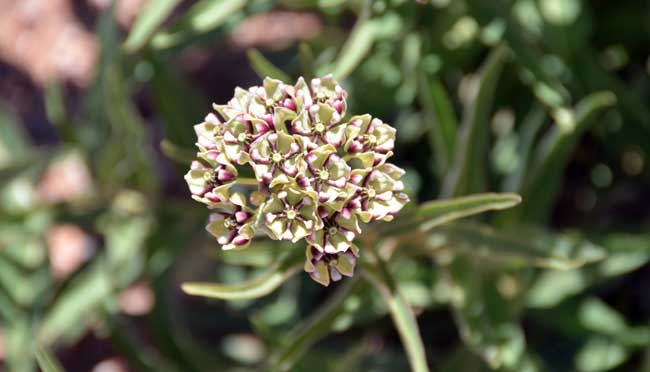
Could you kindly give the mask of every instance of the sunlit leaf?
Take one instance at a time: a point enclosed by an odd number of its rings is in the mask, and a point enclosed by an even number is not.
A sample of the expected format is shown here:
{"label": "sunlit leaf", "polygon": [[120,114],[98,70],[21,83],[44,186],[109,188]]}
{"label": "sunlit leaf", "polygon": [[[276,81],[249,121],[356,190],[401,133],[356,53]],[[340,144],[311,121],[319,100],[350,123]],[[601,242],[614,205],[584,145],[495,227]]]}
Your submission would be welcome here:
{"label": "sunlit leaf", "polygon": [[192,38],[213,30],[227,22],[235,14],[243,9],[247,2],[244,0],[202,0],[193,5],[175,25],[168,31],[163,31],[156,34],[152,41],[152,47],[160,49],[169,48]]}
{"label": "sunlit leaf", "polygon": [[129,52],[133,52],[143,47],[161,25],[170,15],[175,8],[181,1],[179,0],[157,0],[148,2],[144,9],[139,14],[124,44],[124,48]]}
{"label": "sunlit leaf", "polygon": [[[516,194],[509,194],[485,193],[449,199],[435,200],[421,204],[412,214],[406,215],[397,220],[392,226],[382,227],[382,233],[387,235],[392,234],[402,234],[409,233],[410,229],[416,227],[421,231],[425,232],[437,226],[462,218],[482,213],[493,210],[501,210],[513,207],[521,202],[521,197]],[[400,223],[400,220],[405,222]]]}
{"label": "sunlit leaf", "polygon": [[274,291],[288,279],[295,274],[302,268],[304,257],[293,254],[285,256],[263,273],[245,282],[231,285],[225,284],[193,282],[183,283],[182,288],[185,293],[191,295],[228,300],[242,300],[253,299],[265,296]]}
{"label": "sunlit leaf", "polygon": [[381,295],[388,309],[394,324],[398,332],[410,364],[412,371],[419,372],[426,372],[430,370],[427,364],[426,353],[414,312],[406,300],[399,287],[396,285],[395,280],[384,265],[377,256],[377,265],[374,267],[369,267],[363,272]]}
{"label": "sunlit leaf", "polygon": [[607,371],[621,365],[628,357],[628,353],[623,346],[609,339],[598,337],[590,339],[579,352],[575,358],[575,363],[578,370],[582,372],[592,372]]}
{"label": "sunlit leaf", "polygon": [[35,353],[36,358],[39,366],[43,372],[64,372],[63,368],[58,361],[54,355],[47,349],[43,347],[39,347]]}

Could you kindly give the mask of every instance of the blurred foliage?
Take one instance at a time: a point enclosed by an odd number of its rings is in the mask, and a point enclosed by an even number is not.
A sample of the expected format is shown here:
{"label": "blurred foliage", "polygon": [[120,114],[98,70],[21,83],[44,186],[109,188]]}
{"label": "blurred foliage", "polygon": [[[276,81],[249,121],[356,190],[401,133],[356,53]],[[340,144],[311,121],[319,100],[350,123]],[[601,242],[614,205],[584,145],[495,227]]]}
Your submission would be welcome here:
{"label": "blurred foliage", "polygon": [[[412,370],[463,371],[650,371],[650,314],[647,290],[650,241],[647,199],[649,195],[650,103],[650,5],[645,1],[521,0],[340,1],[336,0],[202,0],[189,4],[176,0],[149,1],[127,35],[120,32],[109,9],[100,15],[95,28],[103,46],[96,80],[72,111],[63,85],[53,82],[44,92],[46,113],[59,138],[55,145],[36,146],[11,108],[0,105],[0,318],[8,371],[35,371],[37,359],[44,371],[60,370],[52,350],[62,356],[90,332],[127,360],[133,371],[242,371],[263,369],[301,371]],[[407,169],[407,190],[414,201],[395,221],[361,236],[363,261],[354,278],[324,290],[299,273],[303,249],[261,240],[246,250],[223,253],[202,229],[207,217],[179,187],[193,140],[192,126],[215,98],[206,95],[178,60],[196,49],[219,54],[241,54],[226,41],[244,21],[276,9],[317,13],[324,24],[319,36],[281,49],[250,49],[245,53],[255,74],[283,79],[332,73],[349,89],[351,112],[370,112],[397,127],[396,161]],[[59,224],[74,224],[86,232],[92,244],[85,262],[64,278],[54,274],[48,232]],[[74,156],[90,171],[90,192],[46,202],[40,190],[47,170],[65,156]],[[120,307],[120,293],[141,280],[151,284],[156,304],[146,316],[125,316]],[[180,293],[181,281],[212,280],[222,284],[185,283],[186,292],[233,301],[191,300]],[[222,77],[244,67],[207,64]],[[642,213],[620,210],[636,206]],[[474,215],[509,207],[503,212]]]}

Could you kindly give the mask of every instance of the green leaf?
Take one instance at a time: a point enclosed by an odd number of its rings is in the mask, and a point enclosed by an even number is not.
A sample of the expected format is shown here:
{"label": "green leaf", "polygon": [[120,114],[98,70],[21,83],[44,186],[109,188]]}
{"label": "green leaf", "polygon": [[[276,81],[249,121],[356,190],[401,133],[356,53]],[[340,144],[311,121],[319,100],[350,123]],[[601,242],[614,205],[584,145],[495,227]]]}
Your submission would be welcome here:
{"label": "green leaf", "polygon": [[590,339],[578,353],[575,358],[575,363],[578,370],[582,372],[594,372],[607,371],[621,365],[629,357],[627,350],[620,344],[610,339],[599,337],[595,337]]}
{"label": "green leaf", "polygon": [[175,25],[168,31],[159,32],[152,40],[152,47],[159,49],[168,48],[174,46],[217,28],[225,23],[244,8],[246,4],[246,0],[202,0],[193,5]]}
{"label": "green leaf", "polygon": [[[27,135],[20,124],[17,117],[10,108],[0,102],[0,169],[4,170],[4,168],[12,165],[22,159],[27,157],[28,153],[29,144]],[[7,180],[3,175],[0,179]]]}
{"label": "green leaf", "polygon": [[375,265],[367,267],[363,272],[368,279],[375,287],[381,295],[388,309],[406,352],[412,371],[419,372],[429,372],[426,357],[426,353],[420,333],[415,315],[413,311],[382,260],[378,255],[375,255],[376,261]]}
{"label": "green leaf", "polygon": [[473,262],[466,258],[456,258],[450,265],[443,268],[454,294],[451,297],[452,311],[462,339],[467,346],[478,355],[493,369],[501,369],[519,371],[521,366],[525,362],[526,348],[525,336],[512,311],[509,307],[511,303],[501,296],[495,285],[497,281],[492,273],[483,271],[479,263]]}
{"label": "green leaf", "polygon": [[128,52],[134,52],[143,47],[166,19],[170,16],[172,12],[182,0],[157,0],[148,2],[147,5],[137,18],[124,44],[124,49]]}
{"label": "green leaf", "polygon": [[360,286],[360,275],[357,275],[352,278],[346,280],[345,284],[341,287],[307,319],[294,328],[284,337],[285,341],[280,348],[273,353],[270,358],[270,371],[289,371],[300,358],[319,340],[331,332],[338,316],[344,311],[343,304],[349,298],[351,294],[356,292]]}
{"label": "green leaf", "polygon": [[39,366],[43,372],[64,372],[63,368],[55,357],[49,350],[43,347],[39,347],[35,353],[36,358]]}
{"label": "green leaf", "polygon": [[349,37],[344,44],[338,57],[336,65],[333,74],[336,78],[342,80],[352,73],[370,51],[375,40],[375,34],[377,31],[377,23],[371,19],[360,18],[354,27]]}
{"label": "green leaf", "polygon": [[423,108],[428,127],[430,143],[434,152],[438,174],[443,175],[449,166],[454,155],[458,128],[458,121],[450,98],[442,82],[436,78],[430,78],[421,70],[418,79],[419,85],[419,101]]}
{"label": "green leaf", "polygon": [[637,269],[650,261],[650,237],[643,235],[613,234],[597,240],[598,244],[606,248],[607,258],[599,262],[586,266],[579,270],[560,271],[552,270],[545,271],[539,274],[528,290],[526,300],[527,306],[537,308],[547,308],[555,306],[562,301],[583,291],[587,288],[608,279]]}
{"label": "green leaf", "polygon": [[192,295],[225,300],[243,300],[254,299],[268,295],[276,289],[301,269],[304,257],[294,254],[290,254],[281,259],[264,273],[245,282],[232,285],[213,283],[192,282],[182,283],[182,288],[185,293]]}
{"label": "green leaf", "polygon": [[406,215],[390,225],[382,228],[382,235],[388,235],[397,233],[402,234],[409,233],[413,228],[417,227],[420,231],[425,232],[430,230],[437,226],[463,218],[493,210],[501,210],[514,207],[522,201],[520,195],[509,193],[485,193],[455,198],[430,201],[422,204],[410,215]]}
{"label": "green leaf", "polygon": [[301,42],[299,45],[299,59],[302,71],[303,77],[308,81],[315,77],[316,62],[314,53],[312,49],[309,44],[305,42]]}
{"label": "green leaf", "polygon": [[578,236],[567,234],[551,234],[538,230],[520,228],[516,233],[499,231],[483,225],[457,223],[453,225],[441,226],[431,233],[426,248],[436,252],[441,248],[448,247],[454,252],[462,253],[479,260],[491,260],[506,261],[523,266],[536,266],[550,268],[557,270],[569,270],[602,260],[606,257],[606,250]]}
{"label": "green leaf", "polygon": [[481,69],[479,86],[476,98],[466,107],[463,117],[463,124],[457,142],[456,151],[452,164],[443,180],[441,196],[448,197],[484,191],[486,186],[486,181],[488,133],[489,116],[496,88],[507,54],[507,49],[500,45],[492,51]]}
{"label": "green leaf", "polygon": [[108,271],[104,260],[99,259],[70,280],[64,291],[59,295],[45,317],[38,334],[38,339],[45,344],[51,344],[63,336],[72,328],[87,319],[88,315],[97,310],[99,305],[113,292],[112,277]]}
{"label": "green leaf", "polygon": [[163,59],[155,53],[149,53],[147,61],[151,64],[154,73],[150,82],[153,100],[157,112],[163,124],[165,137],[174,143],[189,151],[195,149],[196,137],[191,125],[202,122],[205,114],[204,108],[209,106],[202,96],[196,92],[188,82],[173,68]]}
{"label": "green leaf", "polygon": [[160,144],[160,149],[164,155],[180,164],[187,165],[191,163],[196,157],[196,153],[192,151],[175,144],[170,141],[166,139],[163,139]]}
{"label": "green leaf", "polygon": [[249,62],[259,77],[263,79],[267,77],[275,78],[284,82],[291,82],[292,80],[289,76],[280,69],[274,65],[267,59],[263,55],[263,54],[256,49],[247,49],[247,55]]}
{"label": "green leaf", "polygon": [[543,137],[531,166],[530,174],[526,178],[521,193],[525,201],[520,208],[512,211],[513,215],[512,219],[519,220],[540,222],[548,218],[556,194],[560,185],[561,179],[573,149],[577,146],[579,139],[594,121],[594,117],[605,109],[615,104],[616,98],[611,92],[598,92],[590,95],[581,100],[576,106],[574,112],[566,112],[566,122],[560,122],[548,133]]}

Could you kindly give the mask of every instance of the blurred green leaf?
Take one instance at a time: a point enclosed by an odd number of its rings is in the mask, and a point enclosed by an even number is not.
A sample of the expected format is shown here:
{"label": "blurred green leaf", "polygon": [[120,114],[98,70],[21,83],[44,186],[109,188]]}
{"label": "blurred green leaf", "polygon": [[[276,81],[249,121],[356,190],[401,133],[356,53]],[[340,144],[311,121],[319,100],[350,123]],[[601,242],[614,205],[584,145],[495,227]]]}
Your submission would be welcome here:
{"label": "blurred green leaf", "polygon": [[182,288],[185,293],[191,295],[228,300],[244,300],[253,299],[265,296],[272,292],[280,286],[288,279],[299,271],[302,267],[304,258],[302,255],[288,254],[279,260],[262,274],[242,283],[231,285],[212,283],[189,282],[182,284]]}
{"label": "blurred green leaf", "polygon": [[488,260],[501,260],[523,266],[536,266],[550,268],[558,270],[569,270],[602,260],[606,257],[606,250],[580,237],[569,234],[554,234],[522,228],[515,232],[501,232],[487,226],[457,223],[452,225],[442,226],[433,231],[428,240],[428,248],[434,251],[443,247],[449,247],[454,251],[465,254],[469,257]]}
{"label": "blurred green leaf", "polygon": [[301,42],[299,45],[299,58],[303,76],[307,81],[315,77],[316,61],[313,51],[309,44],[305,42]]}
{"label": "blurred green leaf", "polygon": [[333,71],[335,78],[342,80],[352,73],[370,51],[375,40],[375,34],[378,30],[376,21],[370,19],[360,18],[357,22],[341,50]]}
{"label": "blurred green leaf", "polygon": [[523,119],[519,132],[519,143],[517,149],[518,160],[517,167],[513,172],[507,175],[503,181],[502,191],[506,192],[516,192],[520,190],[524,179],[529,169],[530,159],[532,153],[534,149],[535,141],[543,127],[546,117],[546,113],[541,105],[538,104],[533,106]]}
{"label": "blurred green leaf", "polygon": [[439,79],[435,78],[429,78],[424,72],[420,72],[418,79],[420,85],[419,90],[419,100],[425,112],[425,117],[428,124],[428,130],[431,145],[434,151],[435,160],[437,165],[437,173],[442,176],[447,170],[455,153],[455,149],[458,127],[458,121],[451,101],[445,87]]}
{"label": "blurred green leaf", "polygon": [[[29,143],[26,135],[17,118],[11,110],[3,104],[0,103],[0,170],[4,171],[5,168],[9,167],[22,158],[27,157],[28,153]],[[8,178],[0,177],[3,181]]]}
{"label": "blurred green leaf", "polygon": [[110,296],[113,289],[111,282],[111,276],[107,269],[105,261],[98,258],[92,265],[87,267],[71,279],[69,283],[59,295],[45,317],[38,333],[38,340],[47,345],[51,344],[66,334],[68,330],[88,319],[89,315],[96,311],[101,303]]}
{"label": "blurred green leaf", "polygon": [[525,360],[526,344],[524,333],[513,314],[513,310],[508,308],[508,303],[495,288],[495,279],[488,273],[481,272],[478,266],[465,259],[455,259],[451,265],[445,268],[449,279],[452,284],[454,293],[451,297],[451,301],[454,318],[459,329],[461,337],[467,346],[483,358],[486,363],[493,369],[501,369],[518,371]]}
{"label": "blurred green leaf", "polygon": [[594,337],[588,341],[575,357],[575,363],[578,370],[582,372],[591,372],[608,371],[622,364],[628,357],[628,353],[623,346],[609,339],[600,337]]}
{"label": "blurred green leaf", "polygon": [[179,44],[185,41],[215,29],[228,21],[235,14],[243,9],[248,2],[245,0],[201,0],[194,4],[172,28],[168,31],[163,31],[156,34],[151,43],[154,48],[161,49],[168,48]]}
{"label": "blurred green leaf", "polygon": [[583,267],[581,270],[557,271],[553,270],[540,273],[535,281],[530,287],[526,295],[527,306],[537,308],[547,308],[552,307],[569,297],[577,294],[589,287],[606,279],[626,273],[639,268],[650,260],[650,237],[643,235],[627,235],[613,234],[597,242],[607,250],[607,259]]}
{"label": "blurred green leaf", "polygon": [[466,108],[463,117],[463,124],[456,143],[453,161],[443,181],[441,196],[446,197],[457,196],[465,194],[485,191],[486,185],[486,166],[488,139],[488,119],[497,85],[507,54],[506,48],[500,46],[493,49],[481,69],[479,86],[476,96]]}
{"label": "blurred green leaf", "polygon": [[575,111],[567,113],[566,122],[558,122],[552,130],[543,137],[531,165],[521,190],[522,196],[525,200],[521,207],[512,211],[512,218],[527,221],[543,221],[548,218],[560,181],[570,157],[572,151],[578,143],[579,139],[594,121],[595,116],[616,102],[616,98],[611,92],[599,92],[587,96],[576,105]]}
{"label": "blurred green leaf", "polygon": [[318,309],[305,320],[290,330],[285,337],[279,348],[273,352],[269,359],[270,364],[269,371],[290,371],[294,365],[307,351],[312,346],[319,340],[332,331],[336,318],[344,311],[343,306],[344,301],[353,293],[356,291],[360,284],[360,274],[348,280],[323,304]]}
{"label": "blurred green leaf", "polygon": [[41,346],[36,350],[35,355],[38,362],[39,366],[43,372],[64,372],[63,368],[53,354],[47,349]]}
{"label": "blurred green leaf", "polygon": [[274,78],[280,80],[284,82],[289,82],[293,80],[285,73],[277,67],[273,65],[270,61],[263,56],[263,54],[256,49],[247,49],[247,55],[249,62],[255,71],[261,79],[268,77]]}
{"label": "blurred green leaf", "polygon": [[181,1],[182,0],[157,0],[148,2],[144,9],[139,14],[124,44],[124,49],[128,52],[134,52],[142,48],[149,40],[156,31],[166,20]]}

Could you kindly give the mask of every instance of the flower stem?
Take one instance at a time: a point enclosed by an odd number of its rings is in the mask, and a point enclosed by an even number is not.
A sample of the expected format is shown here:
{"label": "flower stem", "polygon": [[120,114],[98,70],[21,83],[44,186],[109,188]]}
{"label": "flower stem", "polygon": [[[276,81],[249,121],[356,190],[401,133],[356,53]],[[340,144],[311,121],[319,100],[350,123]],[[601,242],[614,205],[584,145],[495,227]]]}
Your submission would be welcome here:
{"label": "flower stem", "polygon": [[399,334],[406,352],[412,371],[417,372],[429,372],[424,345],[420,333],[415,316],[412,309],[402,294],[381,257],[374,249],[371,249],[376,262],[368,262],[368,268],[362,271],[365,277],[373,284],[383,297]]}

